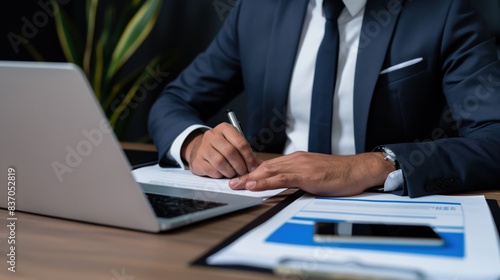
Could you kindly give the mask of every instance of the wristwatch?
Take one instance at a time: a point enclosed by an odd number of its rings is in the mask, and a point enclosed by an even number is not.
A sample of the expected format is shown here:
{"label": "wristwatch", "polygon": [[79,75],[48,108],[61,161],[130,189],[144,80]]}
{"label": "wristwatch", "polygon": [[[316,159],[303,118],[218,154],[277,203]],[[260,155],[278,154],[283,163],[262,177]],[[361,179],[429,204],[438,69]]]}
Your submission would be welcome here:
{"label": "wristwatch", "polygon": [[384,160],[388,161],[395,166],[396,170],[400,169],[400,166],[393,151],[388,148],[384,146],[382,146],[378,148],[377,147],[377,151],[383,152]]}

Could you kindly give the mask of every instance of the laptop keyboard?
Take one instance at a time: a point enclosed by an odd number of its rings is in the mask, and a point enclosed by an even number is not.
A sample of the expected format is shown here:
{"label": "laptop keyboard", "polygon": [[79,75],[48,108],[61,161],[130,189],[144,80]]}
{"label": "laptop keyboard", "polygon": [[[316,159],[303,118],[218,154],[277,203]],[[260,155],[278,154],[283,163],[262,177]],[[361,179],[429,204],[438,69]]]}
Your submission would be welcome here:
{"label": "laptop keyboard", "polygon": [[146,193],[146,195],[155,212],[157,217],[164,218],[173,218],[179,216],[204,210],[221,206],[227,205],[226,203],[222,203],[199,200],[194,199],[171,196],[165,195],[161,195]]}

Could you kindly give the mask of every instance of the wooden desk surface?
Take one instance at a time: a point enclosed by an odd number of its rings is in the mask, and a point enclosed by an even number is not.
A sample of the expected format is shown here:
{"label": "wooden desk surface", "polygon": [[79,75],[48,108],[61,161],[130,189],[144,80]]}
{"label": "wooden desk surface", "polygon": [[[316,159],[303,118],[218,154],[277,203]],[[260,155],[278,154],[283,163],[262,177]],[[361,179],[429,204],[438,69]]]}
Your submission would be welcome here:
{"label": "wooden desk surface", "polygon": [[[167,233],[153,234],[89,224],[17,212],[16,245],[16,273],[7,271],[6,257],[7,251],[7,233],[4,222],[2,222],[0,250],[1,254],[0,279],[104,279],[108,280],[175,279],[277,279],[272,275],[224,269],[195,267],[188,264],[257,217],[287,195],[278,195],[262,205],[195,224]],[[0,214],[0,221],[6,221],[8,211],[1,209]]]}
{"label": "wooden desk surface", "polygon": [[[214,268],[196,267],[188,265],[194,260],[276,204],[293,191],[290,190],[268,200],[262,205],[195,224],[166,233],[153,234],[89,224],[17,212],[16,243],[16,273],[7,271],[6,255],[8,248],[7,240],[8,234],[4,223],[7,219],[7,210],[0,210],[0,261],[0,279],[104,279],[108,280],[175,279],[280,279],[276,276],[263,273]],[[479,192],[474,194],[483,194],[488,198],[500,200],[500,191],[493,192]],[[151,149],[147,145],[142,148]]]}

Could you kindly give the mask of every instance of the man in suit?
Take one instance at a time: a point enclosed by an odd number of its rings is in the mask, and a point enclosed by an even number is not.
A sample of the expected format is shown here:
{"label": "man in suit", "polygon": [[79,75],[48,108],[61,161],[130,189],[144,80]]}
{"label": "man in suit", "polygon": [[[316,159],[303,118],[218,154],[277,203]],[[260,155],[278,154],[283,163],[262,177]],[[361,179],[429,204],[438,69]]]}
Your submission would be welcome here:
{"label": "man in suit", "polygon": [[[234,189],[264,190],[284,187],[300,188],[313,194],[339,196],[354,195],[379,185],[387,192],[414,197],[433,194],[500,188],[500,171],[496,162],[500,155],[500,65],[495,50],[495,43],[481,19],[466,0],[377,0],[343,1],[346,7],[329,8],[335,0],[241,0],[233,9],[212,44],[174,81],[168,85],[151,110],[149,125],[150,132],[158,148],[162,164],[176,164],[190,168],[194,174],[216,178],[231,177],[230,187]],[[210,129],[204,122],[242,91],[245,95],[247,113],[246,138],[226,122]],[[255,156],[252,151],[282,153],[286,155],[261,163]],[[320,123],[315,113],[330,111],[327,124]],[[321,75],[331,75],[329,85]],[[332,59],[324,57],[333,52],[337,53]],[[336,43],[325,43],[332,38],[336,36]],[[330,9],[339,13],[332,17]]]}

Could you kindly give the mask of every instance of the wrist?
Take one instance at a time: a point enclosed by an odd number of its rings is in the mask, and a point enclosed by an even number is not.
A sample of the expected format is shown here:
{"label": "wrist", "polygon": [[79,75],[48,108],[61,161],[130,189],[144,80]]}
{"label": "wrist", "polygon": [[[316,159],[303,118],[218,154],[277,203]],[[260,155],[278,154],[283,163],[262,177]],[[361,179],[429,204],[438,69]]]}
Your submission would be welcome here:
{"label": "wrist", "polygon": [[181,157],[185,164],[189,166],[191,159],[192,155],[196,153],[196,151],[199,147],[203,136],[203,132],[200,130],[195,130],[189,134],[182,145],[181,150]]}
{"label": "wrist", "polygon": [[392,150],[384,146],[381,146],[375,149],[376,152],[382,152],[384,159],[385,160],[391,163],[395,168],[395,170],[400,169],[399,163],[398,162],[396,158],[396,156]]}
{"label": "wrist", "polygon": [[379,176],[377,176],[378,180],[377,181],[373,186],[377,186],[384,185],[385,182],[389,174],[394,171],[398,169],[398,166],[397,161],[394,160],[394,157],[388,157],[386,153],[382,152],[374,152],[375,155],[377,159],[377,165],[376,163],[377,169],[376,167],[377,171],[376,171]]}
{"label": "wrist", "polygon": [[358,175],[360,179],[361,178],[364,191],[372,187],[384,185],[385,181],[390,173],[396,170],[396,166],[389,161],[385,159],[385,155],[381,152],[371,152],[369,153],[360,154],[359,168],[357,168],[360,174]]}

